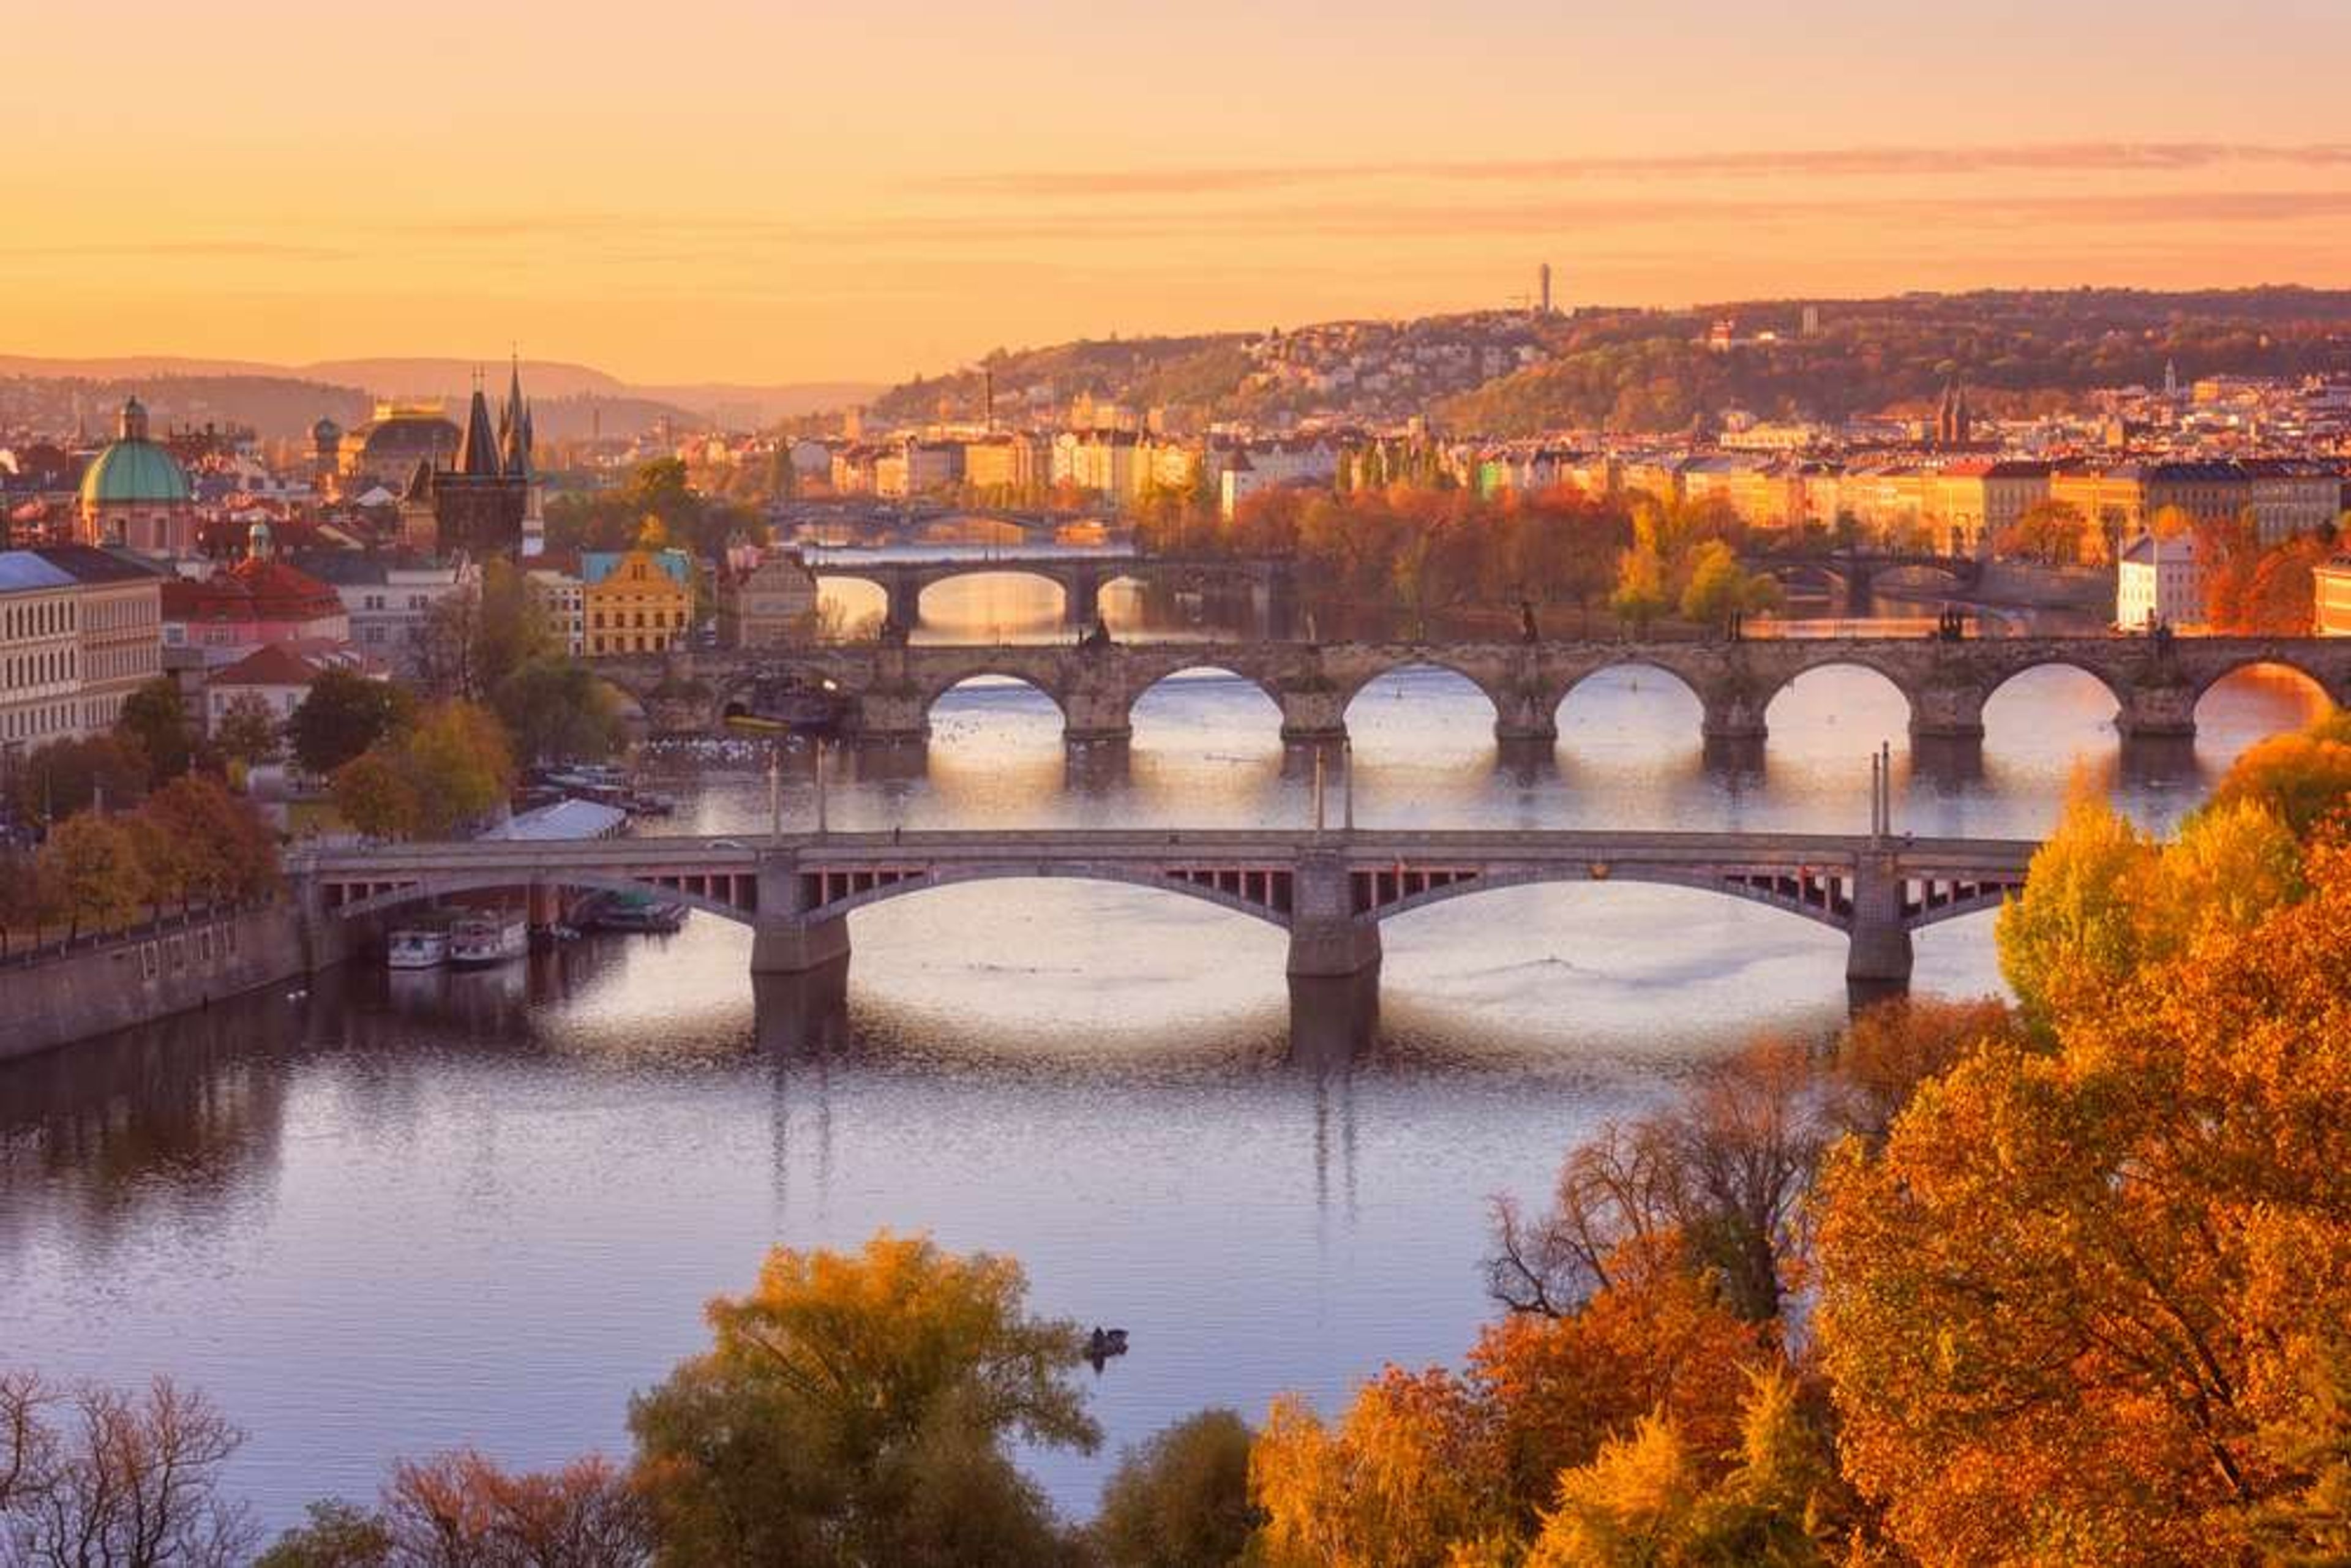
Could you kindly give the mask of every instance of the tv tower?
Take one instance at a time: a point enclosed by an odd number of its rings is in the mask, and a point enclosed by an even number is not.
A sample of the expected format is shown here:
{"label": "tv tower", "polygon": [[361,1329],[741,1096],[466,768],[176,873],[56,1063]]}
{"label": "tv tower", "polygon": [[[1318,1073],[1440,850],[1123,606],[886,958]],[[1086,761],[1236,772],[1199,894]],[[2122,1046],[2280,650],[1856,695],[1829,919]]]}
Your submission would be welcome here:
{"label": "tv tower", "polygon": [[1553,313],[1552,292],[1552,271],[1550,264],[1545,262],[1539,266],[1538,314],[1547,319]]}

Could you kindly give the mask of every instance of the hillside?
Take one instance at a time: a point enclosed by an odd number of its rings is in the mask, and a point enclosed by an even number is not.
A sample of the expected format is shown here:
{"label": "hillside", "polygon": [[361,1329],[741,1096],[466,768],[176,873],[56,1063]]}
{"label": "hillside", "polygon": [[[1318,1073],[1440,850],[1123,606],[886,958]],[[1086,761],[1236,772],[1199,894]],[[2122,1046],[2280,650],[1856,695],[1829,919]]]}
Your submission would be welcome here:
{"label": "hillside", "polygon": [[[1241,334],[1078,342],[991,354],[976,367],[900,384],[873,402],[874,413],[892,422],[974,416],[981,404],[981,366],[993,372],[999,415],[1059,413],[1080,393],[1137,409],[1176,406],[1201,419],[1292,416],[1379,419],[1427,411],[1451,430],[1510,436],[1572,427],[1668,432],[1729,406],[1768,416],[1830,418],[1924,404],[1955,374],[1964,375],[1988,411],[2048,406],[2096,388],[2159,382],[2168,361],[2184,380],[2218,372],[2283,375],[2351,371],[2351,292],[2274,288],[2173,293],[2109,290],[1919,295],[1880,299],[1745,300],[1667,311],[1602,308],[1540,321],[1493,313],[1395,323],[1337,322],[1299,329],[1278,340]],[[1465,345],[1482,357],[1432,376],[1423,351]],[[1726,317],[1736,323],[1737,347],[1718,354],[1703,342],[1712,323]],[[1490,356],[1526,349],[1533,363],[1480,375]],[[1819,308],[1819,333],[1801,336],[1804,306]]]}

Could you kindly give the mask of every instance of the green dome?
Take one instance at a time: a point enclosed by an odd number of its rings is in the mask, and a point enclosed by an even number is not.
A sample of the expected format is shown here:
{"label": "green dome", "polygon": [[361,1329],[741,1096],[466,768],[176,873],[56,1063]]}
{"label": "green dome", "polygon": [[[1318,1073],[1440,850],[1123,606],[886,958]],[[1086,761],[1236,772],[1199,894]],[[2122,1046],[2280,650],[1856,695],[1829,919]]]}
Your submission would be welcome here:
{"label": "green dome", "polygon": [[144,439],[122,439],[109,444],[88,466],[80,486],[80,498],[85,505],[184,503],[191,499],[191,490],[181,465],[163,447]]}

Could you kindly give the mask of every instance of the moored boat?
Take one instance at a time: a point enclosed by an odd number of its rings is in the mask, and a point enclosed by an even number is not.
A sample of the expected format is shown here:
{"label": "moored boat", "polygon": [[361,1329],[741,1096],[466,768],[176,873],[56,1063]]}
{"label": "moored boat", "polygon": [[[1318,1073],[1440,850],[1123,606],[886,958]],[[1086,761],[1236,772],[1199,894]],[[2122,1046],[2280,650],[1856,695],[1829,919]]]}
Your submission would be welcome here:
{"label": "moored boat", "polygon": [[440,967],[450,956],[448,934],[437,928],[411,926],[396,929],[391,933],[387,943],[386,958],[388,967],[396,970],[421,970]]}
{"label": "moored boat", "polygon": [[528,929],[521,913],[488,912],[465,915],[453,924],[448,936],[447,961],[454,967],[486,967],[524,956],[528,950]]}

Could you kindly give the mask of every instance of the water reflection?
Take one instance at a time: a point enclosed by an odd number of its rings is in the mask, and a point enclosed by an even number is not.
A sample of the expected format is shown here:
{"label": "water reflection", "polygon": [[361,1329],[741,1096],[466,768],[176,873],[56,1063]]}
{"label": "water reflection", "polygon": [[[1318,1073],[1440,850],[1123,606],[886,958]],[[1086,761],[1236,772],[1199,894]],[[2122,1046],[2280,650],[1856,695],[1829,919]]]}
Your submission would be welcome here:
{"label": "water reflection", "polygon": [[[498,971],[395,977],[358,969],[0,1070],[0,1308],[12,1354],[59,1375],[173,1373],[204,1385],[254,1436],[233,1477],[280,1524],[319,1493],[371,1494],[387,1458],[472,1441],[517,1465],[623,1443],[625,1397],[698,1345],[702,1301],[745,1286],[767,1244],[853,1245],[883,1225],[1022,1257],[1042,1311],[1132,1325],[1138,1348],[1094,1385],[1105,1453],[1038,1461],[1055,1500],[1083,1513],[1118,1447],[1209,1401],[1253,1411],[1288,1386],[1331,1405],[1382,1362],[1456,1358],[1485,1312],[1476,1286],[1487,1194],[1542,1192],[1565,1146],[1759,1028],[1816,1037],[1844,1015],[1842,937],[1779,911],[1688,890],[1622,884],[1513,888],[1444,903],[1391,922],[1379,985],[1288,983],[1281,935],[1228,910],[1140,888],[1043,882],[945,887],[858,912],[852,964],[811,977],[751,979],[747,933],[698,916],[674,937],[586,941]],[[1772,706],[1771,740],[1744,771],[1708,758],[1689,693],[1652,671],[1598,674],[1563,702],[1556,747],[1497,747],[1485,696],[1444,671],[1404,672],[1356,698],[1355,812],[1364,823],[1859,830],[1870,747],[1894,738],[1898,819],[1916,831],[2032,835],[2054,821],[2074,770],[2149,824],[2174,822],[2246,744],[2309,716],[2305,687],[2252,674],[2210,694],[2194,743],[2120,747],[2104,693],[2037,671],[2001,691],[1972,756],[1904,747],[1898,700],[1850,670],[1801,681]],[[1017,686],[970,685],[944,698],[927,747],[838,758],[827,799],[838,826],[1302,824],[1311,811],[1311,756],[1282,747],[1273,706],[1244,681],[1207,674],[1165,682],[1139,702],[1130,745],[1071,755],[1050,700]],[[769,820],[762,758],[717,749],[662,765],[684,804],[670,831],[756,834]],[[1968,996],[1997,987],[1987,915],[1920,933],[1917,988]],[[806,766],[784,775],[786,819],[814,817]]]}

